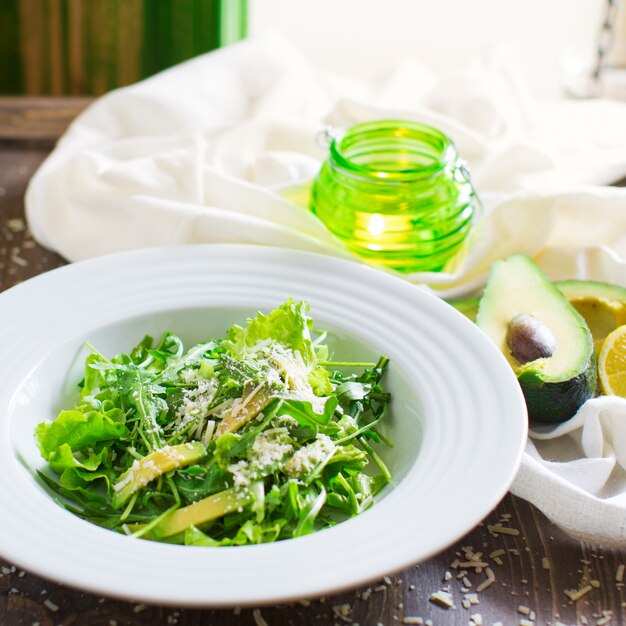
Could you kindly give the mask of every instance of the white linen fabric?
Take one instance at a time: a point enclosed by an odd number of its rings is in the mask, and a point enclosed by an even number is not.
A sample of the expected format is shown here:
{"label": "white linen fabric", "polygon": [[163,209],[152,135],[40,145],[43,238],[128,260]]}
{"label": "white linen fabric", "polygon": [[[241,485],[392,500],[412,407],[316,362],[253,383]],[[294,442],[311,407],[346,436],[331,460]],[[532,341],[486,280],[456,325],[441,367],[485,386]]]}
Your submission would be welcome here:
{"label": "white linen fabric", "polygon": [[[601,187],[626,175],[626,105],[611,100],[534,102],[507,50],[490,51],[457,73],[440,78],[412,59],[397,63],[390,71],[367,82],[352,81],[315,70],[290,44],[268,35],[193,59],[144,81],[101,97],[77,118],[33,178],[26,195],[27,218],[35,239],[72,261],[137,247],[205,242],[251,243],[294,248],[353,258],[306,208],[308,187],[326,153],[319,136],[326,124],[341,129],[369,119],[406,118],[432,124],[450,135],[472,171],[474,183],[483,203],[483,212],[461,253],[440,273],[422,273],[402,276],[445,297],[456,297],[482,288],[492,261],[518,251],[530,255],[553,278],[592,278],[626,285],[626,190]],[[550,432],[532,433],[513,492],[529,500],[572,535],[595,543],[626,544],[626,399],[600,398],[589,401],[573,419]]]}

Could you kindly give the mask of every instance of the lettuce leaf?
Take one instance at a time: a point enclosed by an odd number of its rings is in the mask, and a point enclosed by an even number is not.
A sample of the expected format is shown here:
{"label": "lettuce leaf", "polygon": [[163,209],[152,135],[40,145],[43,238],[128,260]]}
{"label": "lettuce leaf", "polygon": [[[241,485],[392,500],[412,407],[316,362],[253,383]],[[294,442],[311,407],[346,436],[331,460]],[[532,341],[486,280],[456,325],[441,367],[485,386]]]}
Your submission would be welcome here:
{"label": "lettuce leaf", "polygon": [[[72,491],[77,490],[90,500],[99,496],[89,491],[88,484],[99,479],[104,479],[108,491],[110,484],[110,468],[102,467],[109,460],[109,451],[105,444],[128,436],[124,412],[116,408],[103,412],[92,409],[86,406],[69,411],[62,411],[53,423],[43,422],[36,427],[35,437],[42,455],[48,462],[50,467],[59,477],[60,485],[65,489]],[[99,450],[93,450],[97,446]]]}
{"label": "lettuce leaf", "polygon": [[269,339],[300,353],[305,364],[309,365],[317,362],[311,339],[310,330],[312,326],[312,321],[307,315],[309,308],[308,302],[300,302],[296,303],[290,299],[266,315],[258,313],[256,317],[248,319],[246,328],[236,325],[229,330],[222,344],[234,357],[241,359],[246,358],[247,349],[252,347],[258,343]]}
{"label": "lettuce leaf", "polygon": [[113,408],[107,411],[97,411],[88,406],[62,411],[54,422],[42,422],[35,428],[35,438],[44,459],[50,460],[59,447],[67,444],[73,452],[80,451],[93,447],[98,443],[126,438],[128,434],[128,430],[125,424],[125,414],[120,408]]}
{"label": "lettuce leaf", "polygon": [[333,393],[333,387],[330,381],[329,373],[323,366],[317,365],[310,370],[308,377],[308,381],[315,395],[320,396],[326,396]]}
{"label": "lettuce leaf", "polygon": [[87,456],[79,460],[74,454],[71,447],[67,443],[63,443],[52,452],[49,457],[48,462],[52,470],[59,474],[69,468],[79,468],[91,472],[95,471],[108,456],[108,450],[105,446],[98,452],[91,450],[88,452]]}

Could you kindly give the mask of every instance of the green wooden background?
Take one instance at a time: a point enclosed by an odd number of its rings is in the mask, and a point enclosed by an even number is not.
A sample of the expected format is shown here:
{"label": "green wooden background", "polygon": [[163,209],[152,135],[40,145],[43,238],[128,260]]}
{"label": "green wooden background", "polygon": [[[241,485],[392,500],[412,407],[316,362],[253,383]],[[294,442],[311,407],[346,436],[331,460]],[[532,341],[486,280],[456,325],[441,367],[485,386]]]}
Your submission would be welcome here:
{"label": "green wooden background", "polygon": [[0,93],[38,95],[98,95],[116,87],[129,84],[184,60],[243,38],[247,28],[247,0],[0,0]]}

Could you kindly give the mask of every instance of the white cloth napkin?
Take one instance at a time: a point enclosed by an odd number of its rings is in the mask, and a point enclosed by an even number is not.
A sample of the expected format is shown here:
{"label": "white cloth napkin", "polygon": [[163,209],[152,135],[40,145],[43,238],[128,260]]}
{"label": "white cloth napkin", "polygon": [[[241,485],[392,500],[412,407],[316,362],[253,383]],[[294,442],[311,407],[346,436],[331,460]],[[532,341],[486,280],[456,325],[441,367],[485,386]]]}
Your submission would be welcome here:
{"label": "white cloth napkin", "polygon": [[[351,256],[306,209],[308,186],[326,152],[318,137],[325,125],[343,128],[364,120],[391,118],[414,119],[437,126],[453,138],[461,155],[468,161],[485,209],[465,248],[444,272],[404,275],[406,279],[431,288],[447,298],[482,288],[492,261],[518,251],[532,256],[552,278],[583,277],[626,284],[626,191],[599,187],[626,175],[626,105],[608,100],[543,103],[533,101],[509,53],[501,49],[484,54],[457,73],[440,78],[414,60],[405,60],[369,82],[354,82],[314,70],[290,45],[274,37],[262,37],[194,59],[133,86],[105,95],[79,116],[31,181],[26,197],[27,219],[36,239],[72,261],[121,250],[156,245],[204,242],[247,242]],[[626,537],[626,400],[602,398],[588,402],[576,417],[550,434],[530,441],[512,491],[529,500],[574,536],[595,542],[624,546]]]}

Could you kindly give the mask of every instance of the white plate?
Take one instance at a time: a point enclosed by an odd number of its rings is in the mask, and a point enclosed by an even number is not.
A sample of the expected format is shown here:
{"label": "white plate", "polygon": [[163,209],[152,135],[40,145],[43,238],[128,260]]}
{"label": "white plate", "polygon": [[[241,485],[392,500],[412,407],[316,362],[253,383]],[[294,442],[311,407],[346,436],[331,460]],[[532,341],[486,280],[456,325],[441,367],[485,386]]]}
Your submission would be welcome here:
{"label": "white plate", "polygon": [[[372,581],[426,559],[461,537],[493,509],[506,492],[518,468],[527,428],[525,405],[517,382],[501,354],[472,323],[436,297],[388,274],[357,264],[312,254],[252,246],[206,245],[137,251],[81,262],[45,274],[0,294],[0,381],[0,554],[8,560],[39,575],[100,594],[181,606],[225,606],[273,603],[326,594]],[[348,359],[385,354],[392,360],[386,383],[394,398],[385,433],[396,445],[385,454],[396,481],[368,512],[334,527],[302,538],[258,546],[207,548],[176,546],[128,538],[87,523],[60,508],[34,480],[32,470],[43,466],[32,437],[34,426],[43,419],[53,419],[61,407],[71,402],[85,354],[85,339],[107,354],[128,349],[146,333],[155,335],[170,329],[191,342],[222,333],[231,325],[260,310],[268,311],[289,297],[308,300],[317,326],[331,331],[335,356]]]}

